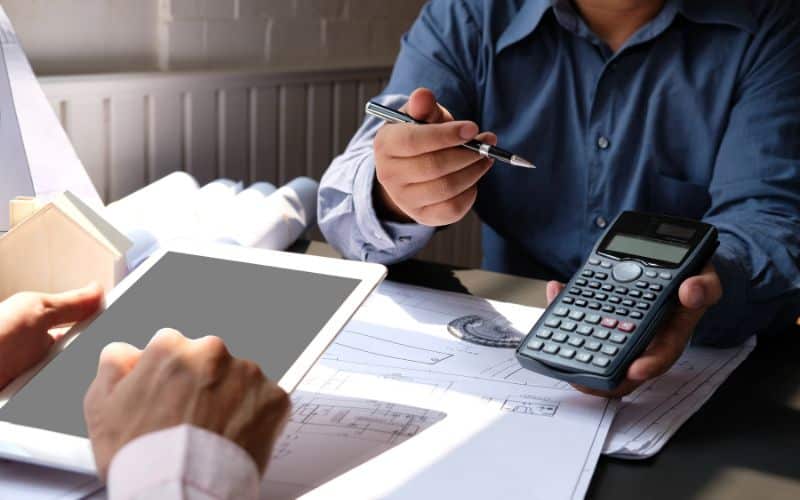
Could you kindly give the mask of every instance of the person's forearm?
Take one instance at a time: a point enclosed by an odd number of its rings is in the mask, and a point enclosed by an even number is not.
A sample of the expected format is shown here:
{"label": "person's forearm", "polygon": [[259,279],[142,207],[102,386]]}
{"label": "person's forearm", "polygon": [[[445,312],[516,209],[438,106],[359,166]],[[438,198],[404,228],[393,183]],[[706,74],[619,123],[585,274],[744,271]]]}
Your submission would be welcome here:
{"label": "person's forearm", "polygon": [[[405,223],[383,220],[379,217],[380,209],[376,211],[374,196],[375,184],[375,169],[372,143],[378,128],[383,124],[377,119],[369,117],[355,136],[344,153],[333,161],[321,182],[318,209],[319,226],[329,243],[347,258],[388,264],[409,258],[422,249],[434,234],[434,229],[413,223]],[[380,101],[387,105],[400,108],[407,98],[403,96],[385,96]]]}

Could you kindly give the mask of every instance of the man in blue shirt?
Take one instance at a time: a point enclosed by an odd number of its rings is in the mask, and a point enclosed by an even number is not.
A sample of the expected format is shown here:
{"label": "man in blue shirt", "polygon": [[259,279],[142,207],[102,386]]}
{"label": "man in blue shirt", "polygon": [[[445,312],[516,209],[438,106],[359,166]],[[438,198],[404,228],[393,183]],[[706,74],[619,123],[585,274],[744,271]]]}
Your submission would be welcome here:
{"label": "man in blue shirt", "polygon": [[[346,257],[388,263],[408,258],[424,246],[436,228],[459,221],[473,206],[483,221],[484,267],[491,270],[564,281],[579,267],[610,220],[623,210],[639,210],[703,219],[720,229],[720,246],[709,267],[680,286],[681,305],[648,350],[631,367],[620,394],[669,369],[694,333],[696,341],[717,345],[731,345],[766,329],[780,308],[797,308],[800,253],[800,10],[794,0],[432,0],[406,36],[390,82],[377,101],[400,108],[432,125],[384,125],[368,118],[344,154],[335,160],[321,182],[319,220],[327,239]],[[476,136],[534,161],[537,171],[494,164],[456,145]],[[551,300],[560,288],[551,282],[547,293]]]}

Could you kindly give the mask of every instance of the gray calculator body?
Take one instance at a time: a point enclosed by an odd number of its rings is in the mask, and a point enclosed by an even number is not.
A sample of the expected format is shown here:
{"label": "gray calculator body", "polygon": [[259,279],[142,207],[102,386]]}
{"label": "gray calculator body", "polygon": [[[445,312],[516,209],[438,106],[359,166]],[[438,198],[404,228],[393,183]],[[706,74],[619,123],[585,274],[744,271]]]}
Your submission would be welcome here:
{"label": "gray calculator body", "polygon": [[680,285],[685,279],[700,272],[718,247],[717,230],[711,225],[688,219],[635,212],[622,212],[608,229],[592,251],[586,262],[544,313],[517,350],[517,358],[524,368],[565,381],[600,390],[611,390],[617,387],[625,377],[628,367],[650,343],[664,317],[675,303]]}

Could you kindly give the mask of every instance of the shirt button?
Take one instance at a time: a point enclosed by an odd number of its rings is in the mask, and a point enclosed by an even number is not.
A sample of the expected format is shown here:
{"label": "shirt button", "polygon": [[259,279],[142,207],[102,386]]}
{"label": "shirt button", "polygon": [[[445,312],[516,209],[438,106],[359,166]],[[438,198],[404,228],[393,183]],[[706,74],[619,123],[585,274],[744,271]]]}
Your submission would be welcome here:
{"label": "shirt button", "polygon": [[610,144],[610,142],[608,138],[604,136],[600,136],[597,141],[597,145],[601,150],[605,150],[609,148]]}
{"label": "shirt button", "polygon": [[606,219],[601,216],[595,219],[595,224],[598,228],[603,229],[607,226],[607,222]]}

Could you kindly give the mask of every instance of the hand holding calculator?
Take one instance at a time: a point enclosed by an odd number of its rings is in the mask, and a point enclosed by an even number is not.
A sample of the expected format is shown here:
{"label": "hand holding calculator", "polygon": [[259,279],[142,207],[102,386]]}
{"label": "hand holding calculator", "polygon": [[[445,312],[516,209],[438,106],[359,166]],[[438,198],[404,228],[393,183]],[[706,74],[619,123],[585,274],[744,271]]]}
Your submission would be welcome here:
{"label": "hand holding calculator", "polygon": [[717,231],[713,226],[693,220],[626,211],[619,216],[599,241],[584,265],[544,313],[517,351],[517,358],[524,367],[555,378],[596,390],[609,391],[619,386],[631,365],[650,343],[677,300],[678,289],[683,281],[699,272],[717,249]]}

